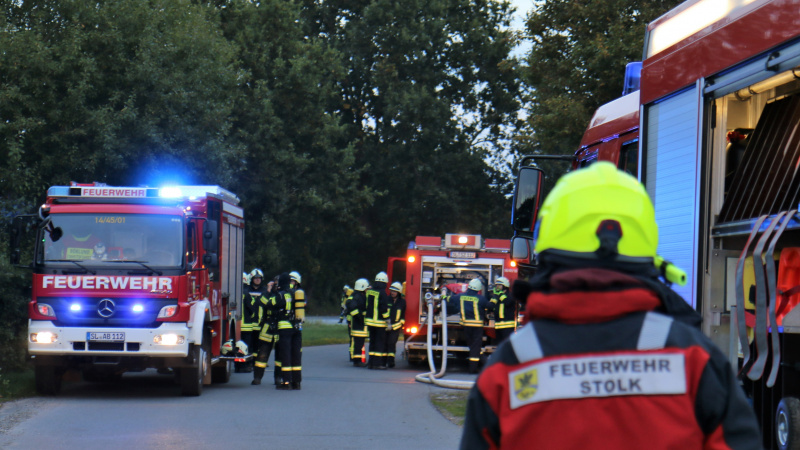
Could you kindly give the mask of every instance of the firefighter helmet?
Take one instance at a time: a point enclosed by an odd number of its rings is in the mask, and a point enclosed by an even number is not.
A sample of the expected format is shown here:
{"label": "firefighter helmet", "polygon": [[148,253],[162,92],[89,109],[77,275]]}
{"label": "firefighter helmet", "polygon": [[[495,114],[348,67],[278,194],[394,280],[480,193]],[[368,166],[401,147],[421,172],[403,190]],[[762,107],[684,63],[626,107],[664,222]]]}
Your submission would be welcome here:
{"label": "firefighter helmet", "polygon": [[298,283],[299,285],[301,282],[301,276],[298,272],[294,271],[291,271],[289,275],[291,280],[292,280]]}
{"label": "firefighter helmet", "polygon": [[250,282],[250,278],[248,273],[244,272],[243,273],[243,284],[249,284]]}
{"label": "firefighter helmet", "polygon": [[483,289],[483,285],[480,279],[476,278],[471,280],[468,284],[468,289],[472,290],[477,292],[482,290]]}
{"label": "firefighter helmet", "polygon": [[232,354],[234,346],[233,344],[233,340],[228,340],[222,345],[221,352],[224,355]]}
{"label": "firefighter helmet", "polygon": [[388,283],[388,275],[384,272],[380,272],[376,275],[375,280],[377,282],[381,282]]}
{"label": "firefighter helmet", "polygon": [[351,295],[353,293],[353,289],[348,285],[344,285],[343,289],[343,293],[347,296]]}
{"label": "firefighter helmet", "polygon": [[500,277],[498,278],[497,278],[495,283],[496,285],[498,284],[503,286],[506,288],[510,288],[510,284],[509,280],[505,277]]}
{"label": "firefighter helmet", "polygon": [[393,283],[392,283],[389,290],[392,291],[399,292],[397,293],[402,293],[402,288],[403,290],[402,284],[399,282],[395,282]]}
{"label": "firefighter helmet", "polygon": [[263,271],[260,270],[262,269],[255,268],[250,272],[249,276],[249,280],[251,281],[255,278],[262,278],[263,281]]}
{"label": "firefighter helmet", "polygon": [[361,292],[365,291],[368,287],[369,283],[367,279],[361,278],[362,279],[358,279],[355,283],[355,288],[354,286],[355,291],[361,291]]}
{"label": "firefighter helmet", "polygon": [[646,191],[636,178],[621,171],[609,162],[597,162],[589,167],[569,173],[560,178],[542,205],[536,228],[535,253],[549,252],[570,256],[595,259],[608,256],[624,262],[652,262],[658,243],[658,231],[652,203]]}
{"label": "firefighter helmet", "polygon": [[248,353],[248,347],[246,343],[240,340],[236,343],[237,352],[241,354],[242,355],[247,355]]}

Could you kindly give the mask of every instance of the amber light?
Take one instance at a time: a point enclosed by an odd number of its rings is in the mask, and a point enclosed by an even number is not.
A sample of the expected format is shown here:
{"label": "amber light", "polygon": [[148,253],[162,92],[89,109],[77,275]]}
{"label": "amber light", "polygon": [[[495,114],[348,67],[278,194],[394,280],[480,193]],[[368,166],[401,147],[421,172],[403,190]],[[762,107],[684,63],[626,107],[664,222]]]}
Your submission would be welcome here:
{"label": "amber light", "polygon": [[409,256],[408,258],[408,262],[410,263],[414,263],[416,260],[415,256]]}
{"label": "amber light", "polygon": [[510,264],[511,267],[516,267],[517,265],[516,261],[511,261]]}

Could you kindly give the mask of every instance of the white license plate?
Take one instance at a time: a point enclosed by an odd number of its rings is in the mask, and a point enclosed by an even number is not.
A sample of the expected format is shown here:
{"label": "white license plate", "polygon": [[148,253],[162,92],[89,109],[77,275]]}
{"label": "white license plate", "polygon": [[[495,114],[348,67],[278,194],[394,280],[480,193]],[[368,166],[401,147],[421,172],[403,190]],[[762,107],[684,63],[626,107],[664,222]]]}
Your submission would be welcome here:
{"label": "white license plate", "polygon": [[114,342],[125,342],[125,332],[87,332],[87,341]]}

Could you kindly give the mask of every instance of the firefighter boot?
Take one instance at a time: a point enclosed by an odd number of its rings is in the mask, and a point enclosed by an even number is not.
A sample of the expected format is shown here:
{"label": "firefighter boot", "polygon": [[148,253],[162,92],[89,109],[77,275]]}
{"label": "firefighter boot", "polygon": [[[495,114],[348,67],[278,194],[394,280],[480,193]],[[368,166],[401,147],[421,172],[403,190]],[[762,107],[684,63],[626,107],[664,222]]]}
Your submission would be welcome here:
{"label": "firefighter boot", "polygon": [[299,382],[292,382],[291,385],[291,389],[294,390],[301,390],[301,383]]}

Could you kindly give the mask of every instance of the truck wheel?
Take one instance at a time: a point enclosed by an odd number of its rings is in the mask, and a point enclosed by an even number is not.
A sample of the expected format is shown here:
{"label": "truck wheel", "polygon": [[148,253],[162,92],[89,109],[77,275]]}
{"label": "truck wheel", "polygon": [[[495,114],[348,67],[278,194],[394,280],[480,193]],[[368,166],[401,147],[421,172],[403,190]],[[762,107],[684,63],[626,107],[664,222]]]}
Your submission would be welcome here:
{"label": "truck wheel", "polygon": [[233,367],[233,361],[229,360],[224,360],[216,366],[212,368],[212,383],[226,383],[230,380]]}
{"label": "truck wheel", "polygon": [[210,355],[206,350],[205,346],[201,345],[193,345],[194,358],[194,365],[190,367],[183,367],[180,371],[182,396],[197,396],[201,395],[203,387],[203,383],[210,364]]}
{"label": "truck wheel", "polygon": [[35,383],[37,392],[42,395],[56,395],[60,392],[61,388],[63,373],[60,368],[53,366],[35,366]]}
{"label": "truck wheel", "polygon": [[793,397],[782,398],[776,411],[775,426],[776,436],[778,445],[781,450],[800,450],[800,399]]}

